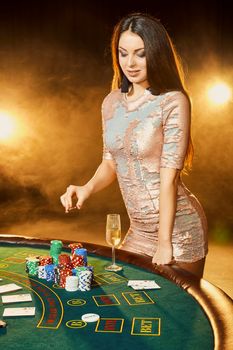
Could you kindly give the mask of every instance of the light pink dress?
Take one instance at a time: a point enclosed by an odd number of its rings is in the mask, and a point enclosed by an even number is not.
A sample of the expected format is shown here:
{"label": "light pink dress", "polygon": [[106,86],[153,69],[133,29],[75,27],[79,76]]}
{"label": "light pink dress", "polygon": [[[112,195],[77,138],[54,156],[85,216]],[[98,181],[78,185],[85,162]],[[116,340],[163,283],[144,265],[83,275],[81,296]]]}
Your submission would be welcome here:
{"label": "light pink dress", "polygon": [[[113,160],[116,166],[117,177],[126,208],[130,219],[130,227],[121,247],[122,249],[153,257],[157,247],[159,222],[160,167],[167,168],[183,169],[184,159],[187,147],[190,124],[190,113],[188,99],[182,92],[176,91],[169,92],[156,96],[146,89],[144,95],[133,101],[127,101],[125,94],[118,90],[113,90],[104,100],[102,106],[104,151],[103,158]],[[207,226],[205,214],[200,204],[194,195],[188,190],[180,179],[178,184],[177,201],[177,206],[172,236],[173,254],[176,261],[193,262],[203,258],[207,253]]]}

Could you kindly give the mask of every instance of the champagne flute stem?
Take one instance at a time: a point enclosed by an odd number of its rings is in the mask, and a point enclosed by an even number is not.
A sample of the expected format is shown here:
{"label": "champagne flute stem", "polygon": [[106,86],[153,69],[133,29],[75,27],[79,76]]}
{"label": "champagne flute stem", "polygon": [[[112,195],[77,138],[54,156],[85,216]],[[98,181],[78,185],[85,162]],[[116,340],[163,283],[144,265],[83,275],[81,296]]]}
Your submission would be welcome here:
{"label": "champagne flute stem", "polygon": [[115,248],[116,247],[112,246],[112,265],[115,265]]}

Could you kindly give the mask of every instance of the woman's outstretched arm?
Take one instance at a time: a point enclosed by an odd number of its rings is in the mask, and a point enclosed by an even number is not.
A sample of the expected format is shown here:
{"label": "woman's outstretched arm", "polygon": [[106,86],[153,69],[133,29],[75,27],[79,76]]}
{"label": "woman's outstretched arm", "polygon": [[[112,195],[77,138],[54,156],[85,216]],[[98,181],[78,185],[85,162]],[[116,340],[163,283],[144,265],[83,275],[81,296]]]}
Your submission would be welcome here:
{"label": "woman's outstretched arm", "polygon": [[65,212],[68,213],[70,209],[74,207],[72,203],[72,199],[76,197],[77,201],[75,205],[79,210],[87,198],[92,194],[96,192],[100,191],[108,186],[116,179],[116,175],[115,164],[112,160],[103,159],[103,160],[97,169],[94,175],[86,184],[82,186],[72,185],[68,186],[66,191],[60,198],[62,204],[65,208]]}

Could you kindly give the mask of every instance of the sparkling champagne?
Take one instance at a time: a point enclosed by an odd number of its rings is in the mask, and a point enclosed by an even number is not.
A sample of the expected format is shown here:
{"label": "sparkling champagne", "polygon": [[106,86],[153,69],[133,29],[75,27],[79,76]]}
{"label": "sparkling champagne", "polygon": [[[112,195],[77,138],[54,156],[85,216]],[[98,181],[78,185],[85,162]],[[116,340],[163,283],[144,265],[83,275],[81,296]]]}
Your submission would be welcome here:
{"label": "sparkling champagne", "polygon": [[118,246],[121,240],[121,230],[118,228],[115,228],[111,229],[107,229],[106,236],[106,240],[109,245],[116,247]]}
{"label": "sparkling champagne", "polygon": [[112,264],[104,268],[108,271],[118,271],[122,270],[122,266],[118,266],[115,262],[115,247],[116,247],[120,244],[121,240],[121,224],[120,215],[118,214],[108,214],[107,216],[106,231],[106,242],[110,245],[112,246]]}

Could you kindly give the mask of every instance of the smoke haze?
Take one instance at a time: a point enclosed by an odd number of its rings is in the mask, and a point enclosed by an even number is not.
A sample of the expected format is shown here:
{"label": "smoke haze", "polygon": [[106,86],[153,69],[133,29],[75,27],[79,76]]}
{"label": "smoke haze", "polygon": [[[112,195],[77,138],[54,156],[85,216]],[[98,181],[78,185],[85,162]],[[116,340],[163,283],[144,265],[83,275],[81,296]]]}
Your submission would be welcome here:
{"label": "smoke haze", "polygon": [[[109,92],[112,75],[110,53],[109,49],[111,32],[114,24],[123,11],[119,9],[119,13],[113,18],[105,18],[106,7],[102,15],[86,5],[78,8],[77,2],[70,1],[66,7],[63,2],[50,2],[50,4],[36,2],[35,9],[32,5],[23,16],[27,1],[16,5],[10,11],[6,4],[1,14],[0,47],[0,111],[6,111],[16,119],[18,127],[16,138],[10,140],[0,141],[0,233],[27,234],[34,231],[38,236],[46,235],[57,237],[69,226],[70,231],[80,231],[81,237],[85,237],[85,225],[91,227],[91,220],[95,222],[96,231],[104,229],[105,213],[117,211],[123,216],[125,231],[128,224],[126,212],[117,184],[93,196],[86,204],[82,211],[65,215],[59,198],[69,184],[84,184],[94,173],[102,157],[101,105],[104,96]],[[199,42],[195,32],[199,25],[204,23],[203,19],[187,28],[192,38],[179,34],[173,19],[168,20],[162,9],[154,11],[163,18],[177,38],[177,48],[184,59],[187,76],[187,86],[193,102],[193,118],[192,125],[195,154],[193,170],[190,175],[184,177],[184,181],[204,206],[212,232],[218,227],[222,227],[226,233],[231,232],[233,225],[232,182],[232,103],[222,107],[210,106],[206,100],[205,91],[208,80],[219,72],[231,85],[233,73],[228,66],[228,60],[232,58],[226,49],[227,45],[221,42],[225,53],[224,60],[216,54],[219,44],[220,36],[216,44],[212,39],[216,34],[216,28],[204,33]],[[187,24],[181,21],[180,26]],[[103,220],[98,222],[100,216]]]}

